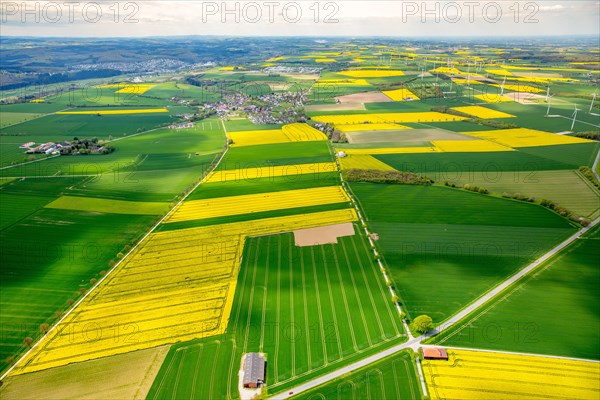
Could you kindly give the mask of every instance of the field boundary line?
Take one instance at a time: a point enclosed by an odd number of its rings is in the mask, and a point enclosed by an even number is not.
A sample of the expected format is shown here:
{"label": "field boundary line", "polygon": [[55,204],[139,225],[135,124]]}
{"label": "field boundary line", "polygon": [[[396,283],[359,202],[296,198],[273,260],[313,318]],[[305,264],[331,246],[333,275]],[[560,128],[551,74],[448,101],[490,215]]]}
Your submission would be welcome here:
{"label": "field boundary line", "polygon": [[595,227],[600,221],[599,217],[586,227],[581,229],[540,257],[531,263],[500,283],[473,302],[468,305],[445,321],[432,331],[415,338],[411,338],[406,342],[396,345],[333,371],[309,381],[300,384],[283,392],[276,393],[269,398],[274,399],[284,399],[296,394],[315,388],[325,383],[329,382],[355,370],[366,366],[387,357],[398,353],[399,351],[410,348],[414,350],[421,346],[422,341],[439,334],[455,325],[459,323],[483,305],[487,303],[505,290],[517,281],[526,276],[574,242],[583,235]]}
{"label": "field boundary line", "polygon": [[[157,223],[153,225],[147,233],[125,254],[123,258],[116,263],[114,267],[109,270],[105,275],[98,280],[95,285],[91,288],[65,313],[61,319],[54,324],[40,339],[33,344],[29,350],[25,353],[6,371],[0,377],[0,381],[2,381],[30,354],[53,332],[75,311],[88,296],[95,292],[97,288],[123,264],[137,249],[155,231],[157,227],[175,211],[187,198],[194,191],[203,183],[211,171],[208,171],[201,180],[168,211]],[[221,120],[226,138],[225,150],[215,165],[212,170],[216,169],[227,153],[229,149],[227,132],[223,121]]]}
{"label": "field boundary line", "polygon": [[449,346],[444,346],[448,349],[452,349],[470,351],[492,353],[509,354],[513,355],[526,356],[530,356],[547,358],[565,360],[583,362],[587,362],[591,363],[600,364],[600,360],[597,360],[581,358],[562,356],[533,353],[519,352],[499,350],[485,349],[463,347]]}

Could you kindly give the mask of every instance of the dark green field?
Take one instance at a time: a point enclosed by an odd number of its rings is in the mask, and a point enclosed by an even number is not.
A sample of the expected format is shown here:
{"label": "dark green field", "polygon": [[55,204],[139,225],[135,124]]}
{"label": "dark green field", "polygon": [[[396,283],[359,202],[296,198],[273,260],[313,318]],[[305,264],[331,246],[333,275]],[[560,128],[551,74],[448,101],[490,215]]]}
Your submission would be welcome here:
{"label": "dark green field", "polygon": [[600,230],[597,226],[593,231],[582,237],[536,271],[506,290],[506,292],[484,306],[455,327],[432,340],[443,345],[546,354],[600,360],[600,299],[598,291],[600,272],[597,265],[600,258]]}
{"label": "dark green field", "polygon": [[390,270],[391,275],[410,317],[427,314],[436,322],[441,322],[511,274],[526,265],[574,232],[574,227],[566,220],[550,211],[539,206],[482,195],[457,189],[437,187],[366,184],[352,184],[352,190],[361,204],[371,229],[379,234],[378,245]]}
{"label": "dark green field", "polygon": [[330,162],[332,158],[327,141],[314,141],[312,142],[298,142],[274,144],[238,147],[227,153],[221,164],[219,165],[218,170],[263,167],[267,166],[324,162]]}
{"label": "dark green field", "polygon": [[292,233],[249,239],[246,244],[231,316],[225,335],[173,346],[148,395],[147,399],[178,398],[237,398],[238,371],[242,354],[247,352],[262,351],[267,353],[268,383],[270,393],[280,392],[309,377],[332,370],[375,351],[405,340],[403,328],[365,238],[357,235],[338,239],[338,244],[304,247],[295,247]]}
{"label": "dark green field", "polygon": [[293,398],[304,400],[370,400],[393,399],[417,399],[421,397],[420,385],[415,370],[414,361],[411,357],[411,351],[406,350],[395,355],[353,372],[339,379],[332,381],[317,388],[300,394]]}

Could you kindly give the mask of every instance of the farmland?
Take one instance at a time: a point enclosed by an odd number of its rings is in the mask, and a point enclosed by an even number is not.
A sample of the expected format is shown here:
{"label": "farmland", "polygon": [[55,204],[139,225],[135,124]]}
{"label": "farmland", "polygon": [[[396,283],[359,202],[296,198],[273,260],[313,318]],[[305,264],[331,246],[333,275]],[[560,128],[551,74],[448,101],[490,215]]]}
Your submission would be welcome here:
{"label": "farmland", "polygon": [[[563,251],[558,257],[542,266],[540,271],[516,284],[500,297],[450,331],[435,339],[436,342],[446,345],[525,352],[600,360],[600,324],[596,283],[600,277],[598,270],[594,265],[600,255],[598,243],[600,236],[598,228]],[[560,289],[555,287],[555,282],[561,282]]]}
{"label": "farmland", "polygon": [[409,352],[405,351],[399,354],[354,372],[343,378],[329,383],[311,391],[301,394],[296,398],[300,399],[313,400],[325,398],[335,400],[384,399],[415,399],[420,397],[419,386],[414,370]]}
{"label": "farmland", "polygon": [[[249,399],[242,357],[255,351],[266,358],[266,382],[256,379],[258,398],[342,399],[596,398],[599,392],[600,328],[598,282],[600,195],[597,178],[599,116],[597,42],[582,35],[504,40],[445,38],[363,37],[359,28],[349,36],[322,37],[320,23],[333,19],[326,6],[314,10],[310,39],[291,34],[307,24],[286,24],[279,38],[238,36],[247,24],[230,25],[226,35],[112,39],[34,37],[44,24],[30,26],[33,37],[3,36],[0,89],[0,225],[1,283],[0,398],[46,398]],[[160,12],[172,33],[185,32],[185,21],[175,18],[180,7],[171,5]],[[422,360],[429,345],[446,346],[450,361]],[[151,20],[143,15],[140,33]],[[392,13],[377,21],[383,28]],[[128,30],[121,23],[114,33]],[[564,7],[561,18],[573,11]]]}
{"label": "farmland", "polygon": [[[338,239],[339,244],[304,247],[294,247],[292,234],[253,238],[247,240],[229,326],[225,334],[177,346],[172,349],[148,396],[152,400],[175,392],[178,396],[237,398],[237,375],[231,366],[236,364],[243,353],[249,351],[265,351],[274,358],[267,365],[270,380],[269,391],[273,393],[284,390],[298,380],[333,369],[374,350],[404,340],[402,327],[392,304],[385,296],[385,288],[379,272],[370,255],[364,237],[354,236]],[[199,376],[201,370],[194,367],[199,361],[213,366],[208,376]],[[359,307],[366,311],[357,317],[351,312]]]}
{"label": "farmland", "polygon": [[[393,279],[409,315],[429,314],[436,322],[441,322],[450,315],[531,260],[574,231],[573,227],[565,220],[552,212],[538,206],[441,187],[420,187],[367,184],[351,184],[353,191],[362,206],[372,230],[379,235],[378,245],[389,267]],[[486,213],[490,208],[494,209],[494,214]],[[387,199],[396,199],[391,204]]]}
{"label": "farmland", "polygon": [[449,361],[425,361],[423,366],[433,399],[459,398],[464,399],[477,399],[483,397],[490,399],[523,398],[540,399],[552,396],[563,398],[593,399],[597,397],[599,373],[598,364],[582,361],[575,361],[531,356],[458,350],[451,350]]}

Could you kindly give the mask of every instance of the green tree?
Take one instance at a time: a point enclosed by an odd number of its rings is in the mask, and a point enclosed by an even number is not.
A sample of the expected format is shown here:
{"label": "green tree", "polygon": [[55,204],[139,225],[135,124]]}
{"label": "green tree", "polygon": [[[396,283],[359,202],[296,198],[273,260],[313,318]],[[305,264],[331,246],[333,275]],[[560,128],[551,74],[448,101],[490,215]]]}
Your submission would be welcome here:
{"label": "green tree", "polygon": [[432,318],[426,315],[420,315],[414,319],[412,325],[415,330],[420,333],[426,333],[432,330],[433,328],[433,323]]}

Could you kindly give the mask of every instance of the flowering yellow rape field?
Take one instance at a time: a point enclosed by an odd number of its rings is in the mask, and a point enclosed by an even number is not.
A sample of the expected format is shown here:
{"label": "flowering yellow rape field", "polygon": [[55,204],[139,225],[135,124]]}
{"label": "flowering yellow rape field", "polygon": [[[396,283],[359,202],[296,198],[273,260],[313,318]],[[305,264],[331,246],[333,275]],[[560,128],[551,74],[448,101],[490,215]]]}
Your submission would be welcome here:
{"label": "flowering yellow rape field", "polygon": [[598,383],[600,379],[600,365],[595,362],[578,361],[544,357],[490,352],[459,350],[448,350],[449,361],[427,360],[423,361],[423,368],[431,399],[542,399],[554,398],[573,399],[598,399]]}
{"label": "flowering yellow rape field", "polygon": [[474,95],[473,97],[477,99],[482,100],[489,103],[510,102],[514,101],[510,98],[506,96],[500,96],[499,94],[487,93],[489,94]]}
{"label": "flowering yellow rape field", "polygon": [[345,71],[338,72],[338,74],[351,77],[358,78],[379,78],[388,77],[405,76],[404,72],[399,70],[384,70],[386,71],[378,70],[347,70]]}
{"label": "flowering yellow rape field", "polygon": [[342,132],[348,132],[369,131],[392,130],[407,130],[413,128],[406,126],[397,124],[387,123],[370,123],[368,124],[364,124],[336,125],[336,129]]}
{"label": "flowering yellow rape field", "polygon": [[510,114],[495,110],[480,106],[463,106],[461,107],[454,107],[450,109],[457,111],[474,116],[478,118],[486,119],[507,118],[512,118],[516,116]]}
{"label": "flowering yellow rape field", "polygon": [[348,156],[363,155],[405,154],[431,153],[442,152],[490,152],[515,151],[511,147],[490,141],[486,140],[431,140],[432,146],[417,147],[385,148],[343,149],[337,149],[344,151]]}
{"label": "flowering yellow rape field", "polygon": [[330,58],[318,58],[314,60],[317,63],[333,63],[338,62],[334,59]]}
{"label": "flowering yellow rape field", "polygon": [[366,155],[352,154],[354,155],[349,155],[340,159],[340,162],[342,169],[364,169],[371,170],[392,171],[396,171],[394,168],[370,155]]}
{"label": "flowering yellow rape field", "polygon": [[108,84],[96,86],[96,88],[103,89],[110,89],[121,88],[115,93],[130,94],[142,94],[156,86],[156,84],[134,83],[118,83],[116,84]]}
{"label": "flowering yellow rape field", "polygon": [[88,297],[31,352],[21,362],[11,374],[16,375],[137,350],[225,333],[235,292],[242,251],[246,237],[287,232],[299,229],[357,221],[355,209],[345,209],[210,226],[153,233]]}
{"label": "flowering yellow rape field", "polygon": [[384,94],[394,101],[404,101],[408,99],[416,100],[420,100],[420,98],[408,89],[396,89],[398,90],[385,91],[381,92]]}
{"label": "flowering yellow rape field", "polygon": [[164,113],[169,111],[165,108],[160,108],[158,109],[121,109],[117,110],[113,109],[101,110],[74,111],[63,111],[57,112],[54,114],[63,115],[98,115],[96,114],[105,115],[115,115],[130,114],[153,113]]}
{"label": "flowering yellow rape field", "polygon": [[410,113],[384,113],[362,114],[353,114],[322,116],[314,116],[312,119],[319,122],[330,123],[337,125],[365,124],[368,123],[400,123],[423,122],[435,122],[458,121],[467,119],[468,118],[453,115],[435,112],[414,112]]}
{"label": "flowering yellow rape field", "polygon": [[512,76],[513,74],[509,71],[502,69],[486,69],[485,71],[488,73],[496,75],[508,76]]}
{"label": "flowering yellow rape field", "polygon": [[313,163],[289,165],[248,168],[229,170],[214,171],[206,177],[204,183],[213,183],[250,180],[264,178],[270,178],[308,174],[315,174],[327,172],[333,172],[337,170],[337,165],[333,162],[325,162],[323,163]]}
{"label": "flowering yellow rape field", "polygon": [[183,203],[165,222],[168,223],[245,214],[310,206],[348,202],[350,201],[340,185],[339,186],[324,187],[293,190],[216,198],[203,200],[194,200]]}
{"label": "flowering yellow rape field", "polygon": [[469,84],[473,85],[474,84],[478,84],[478,85],[482,84],[482,83],[476,80],[470,79],[456,78],[451,80],[457,84],[464,85]]}
{"label": "flowering yellow rape field", "polygon": [[[515,84],[505,84],[504,87],[505,90],[517,92],[534,93],[539,93],[544,91],[543,89],[539,89],[539,88],[527,85]],[[498,84],[494,84],[490,86],[500,87],[503,85]]]}
{"label": "flowering yellow rape field", "polygon": [[463,132],[463,134],[476,137],[501,144],[502,145],[516,148],[523,147],[528,147],[586,143],[592,143],[593,141],[585,139],[530,129],[521,128],[515,129],[508,129],[487,131]]}
{"label": "flowering yellow rape field", "polygon": [[324,141],[328,138],[320,131],[304,123],[294,123],[283,126],[280,130],[258,130],[234,132],[229,132],[228,135],[233,142],[233,146],[237,147],[270,144],[305,141]]}
{"label": "flowering yellow rape field", "polygon": [[325,86],[323,85],[332,86],[370,86],[370,83],[364,79],[330,79],[326,80],[320,80],[315,83],[315,86]]}
{"label": "flowering yellow rape field", "polygon": [[456,75],[461,75],[462,73],[463,72],[457,69],[458,68],[442,67],[438,67],[434,69],[429,72],[434,73],[449,74]]}

